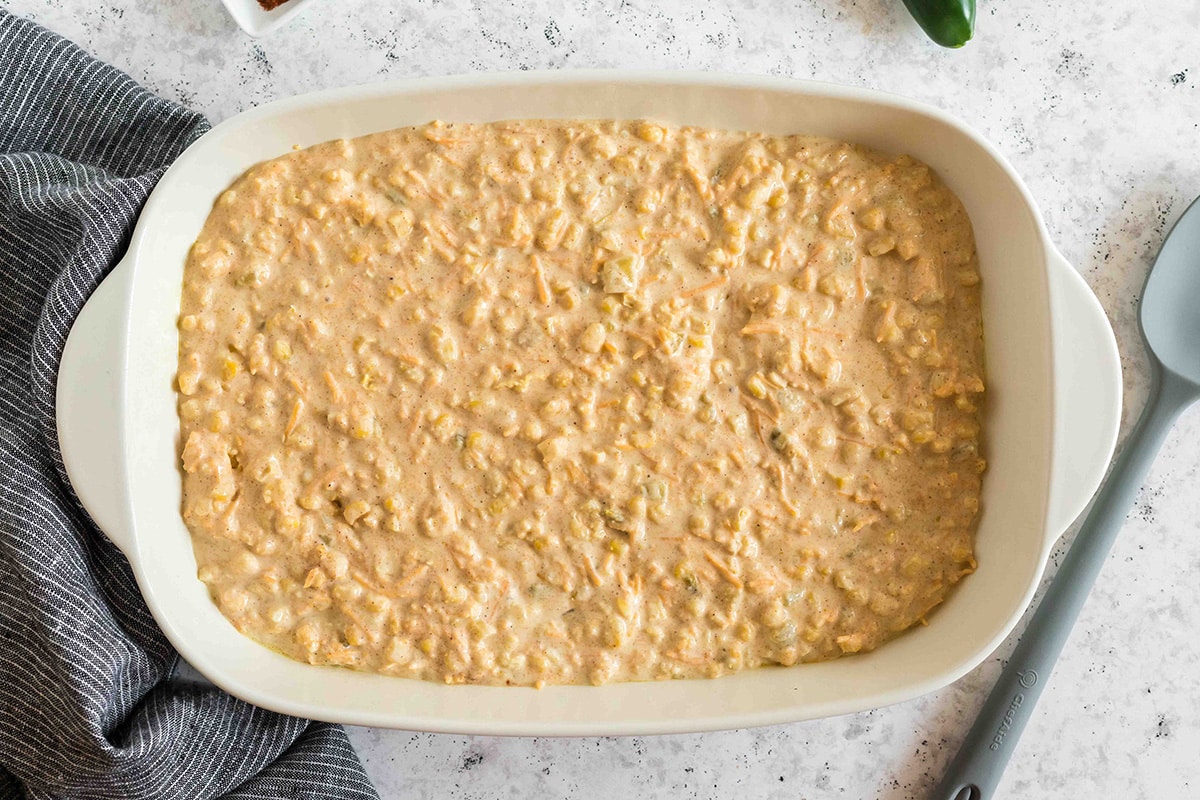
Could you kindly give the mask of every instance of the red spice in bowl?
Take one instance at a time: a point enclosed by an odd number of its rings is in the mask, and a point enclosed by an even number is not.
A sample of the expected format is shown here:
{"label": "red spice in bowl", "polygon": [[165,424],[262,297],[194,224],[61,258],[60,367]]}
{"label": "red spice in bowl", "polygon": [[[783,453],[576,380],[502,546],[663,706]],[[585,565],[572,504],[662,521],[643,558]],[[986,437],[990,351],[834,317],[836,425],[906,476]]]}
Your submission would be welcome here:
{"label": "red spice in bowl", "polygon": [[266,10],[271,10],[289,1],[287,0],[258,0],[259,4]]}

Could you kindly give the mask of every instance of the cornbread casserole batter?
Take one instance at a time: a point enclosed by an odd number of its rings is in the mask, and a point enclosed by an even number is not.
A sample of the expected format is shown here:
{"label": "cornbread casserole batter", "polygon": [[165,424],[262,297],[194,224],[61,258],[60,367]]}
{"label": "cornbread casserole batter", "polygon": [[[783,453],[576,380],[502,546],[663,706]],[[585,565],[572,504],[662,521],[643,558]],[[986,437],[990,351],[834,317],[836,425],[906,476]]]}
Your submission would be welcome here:
{"label": "cornbread casserole batter", "polygon": [[437,123],[314,146],[253,167],[220,196],[186,263],[180,323],[179,410],[182,425],[183,515],[192,533],[201,579],[237,630],[297,660],[453,683],[531,685],[715,676],[765,664],[815,661],[870,650],[922,619],[974,565],[973,546],[982,475],[979,402],[984,391],[978,269],[969,219],[959,201],[925,165],[832,140],[668,127],[653,123],[530,121],[475,125]]}

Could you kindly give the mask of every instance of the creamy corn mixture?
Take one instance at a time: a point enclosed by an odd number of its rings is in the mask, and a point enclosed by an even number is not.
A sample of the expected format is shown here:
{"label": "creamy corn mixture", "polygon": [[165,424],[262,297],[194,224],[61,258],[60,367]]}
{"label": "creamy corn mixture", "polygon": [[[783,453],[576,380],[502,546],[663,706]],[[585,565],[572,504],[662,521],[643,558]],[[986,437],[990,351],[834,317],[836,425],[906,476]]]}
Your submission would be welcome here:
{"label": "creamy corn mixture", "polygon": [[185,517],[203,580],[223,613],[241,633],[298,660],[445,682],[531,685],[715,676],[762,665],[817,661],[869,650],[918,622],[971,570],[982,473],[979,405],[984,391],[978,269],[969,219],[958,200],[925,165],[828,139],[736,133],[649,123],[527,121],[472,125],[438,123],[323,144],[257,165],[221,195],[190,255],[183,286],[178,379]]}

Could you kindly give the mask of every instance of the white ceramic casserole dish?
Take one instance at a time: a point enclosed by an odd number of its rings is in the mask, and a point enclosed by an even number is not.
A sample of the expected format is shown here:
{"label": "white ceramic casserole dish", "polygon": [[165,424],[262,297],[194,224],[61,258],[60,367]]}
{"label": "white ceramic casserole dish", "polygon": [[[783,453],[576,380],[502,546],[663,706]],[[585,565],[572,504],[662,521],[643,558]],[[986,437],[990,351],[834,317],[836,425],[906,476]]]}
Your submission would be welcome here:
{"label": "white ceramic casserole dish", "polygon": [[[325,92],[271,103],[223,122],[190,148],[168,171],[146,204],[125,257],[85,306],[69,337],[58,381],[58,426],[65,466],[81,500],[101,528],[129,557],[146,601],[167,636],[185,658],[218,686],[257,705],[292,714],[354,724],[474,734],[599,735],[687,732],[780,723],[862,710],[912,698],[954,681],[986,658],[1015,625],[1039,581],[1052,544],[1088,502],[1111,457],[1118,427],[1122,386],[1115,340],[1102,309],[1081,278],[1053,248],[1028,191],[1000,155],[969,128],[936,110],[902,98],[851,88],[762,77],[578,72],[468,77],[400,82]],[[197,576],[191,541],[182,520],[176,404],[177,317],[185,256],[220,192],[250,165],[300,146],[438,119],[476,122],[513,118],[643,118],[715,127],[830,136],[916,157],[932,165],[964,203],[974,224],[981,265],[988,378],[985,442],[988,463],[977,549],[979,567],[923,626],[868,654],[812,665],[754,670],[713,681],[698,680],[535,689],[443,685],[301,664],[266,649],[236,632],[211,601]]]}

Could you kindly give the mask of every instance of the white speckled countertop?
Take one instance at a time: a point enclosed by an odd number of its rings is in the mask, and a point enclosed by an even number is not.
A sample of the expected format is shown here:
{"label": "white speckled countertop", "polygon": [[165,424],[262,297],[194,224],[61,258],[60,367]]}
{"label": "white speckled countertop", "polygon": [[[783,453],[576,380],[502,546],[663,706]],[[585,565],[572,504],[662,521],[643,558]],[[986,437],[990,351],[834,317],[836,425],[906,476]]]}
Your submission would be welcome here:
{"label": "white speckled countertop", "polygon": [[[1200,190],[1200,7],[1192,0],[1161,0],[1146,12],[1123,0],[1078,4],[1023,0],[982,0],[976,41],[954,53],[926,42],[897,0],[710,0],[702,4],[673,0],[326,0],[269,38],[253,41],[236,28],[217,0],[6,0],[5,6],[71,38],[168,98],[193,106],[217,121],[257,103],[310,90],[401,77],[489,70],[598,67],[682,68],[766,73],[856,84],[907,94],[941,106],[976,127],[1009,157],[1043,209],[1052,237],[1097,292],[1115,326],[1124,362],[1127,430],[1143,401],[1148,373],[1134,317],[1140,285],[1167,227]],[[1200,724],[1194,711],[1200,687],[1200,503],[1200,412],[1185,414],[1161,454],[1000,788],[1003,798],[1200,798]],[[925,796],[961,740],[1014,639],[977,670],[951,687],[918,700],[873,712],[804,724],[703,735],[618,739],[491,739],[355,728],[350,734],[385,798],[607,797],[912,798]]]}

